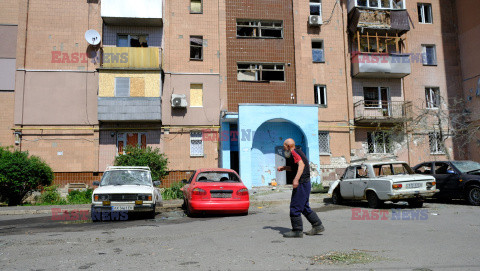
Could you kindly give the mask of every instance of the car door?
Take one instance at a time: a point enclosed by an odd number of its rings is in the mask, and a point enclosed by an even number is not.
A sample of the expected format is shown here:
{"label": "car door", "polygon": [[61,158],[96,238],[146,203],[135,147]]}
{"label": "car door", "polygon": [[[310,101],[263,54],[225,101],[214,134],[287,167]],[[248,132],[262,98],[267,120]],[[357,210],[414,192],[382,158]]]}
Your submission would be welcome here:
{"label": "car door", "polygon": [[355,167],[355,178],[353,182],[351,183],[353,184],[354,196],[355,199],[363,199],[365,190],[368,184],[368,177],[367,168],[364,166],[359,166]]}
{"label": "car door", "polygon": [[355,180],[355,166],[351,166],[346,169],[346,170],[343,177],[342,178],[341,182],[339,183],[340,187],[340,192],[342,197],[348,199],[353,199],[354,197],[353,183]]}
{"label": "car door", "polygon": [[435,177],[437,184],[437,188],[443,193],[451,193],[455,191],[458,187],[459,177],[458,173],[453,168],[450,163],[444,162],[434,162],[434,169],[435,171],[433,175]]}

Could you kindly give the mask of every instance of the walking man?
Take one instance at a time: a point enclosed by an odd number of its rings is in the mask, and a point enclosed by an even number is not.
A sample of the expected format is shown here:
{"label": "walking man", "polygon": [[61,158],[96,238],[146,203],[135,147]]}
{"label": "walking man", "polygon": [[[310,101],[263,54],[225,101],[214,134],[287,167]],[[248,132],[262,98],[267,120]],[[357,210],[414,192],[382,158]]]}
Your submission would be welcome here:
{"label": "walking man", "polygon": [[293,188],[290,206],[290,216],[292,227],[292,231],[285,233],[283,236],[287,238],[303,238],[303,224],[301,214],[303,214],[312,225],[312,229],[305,234],[310,235],[315,235],[324,231],[324,226],[316,213],[312,211],[309,205],[309,198],[311,190],[310,172],[309,162],[302,150],[295,148],[295,143],[293,139],[290,138],[284,141],[284,153],[286,158],[293,157],[294,163],[293,167],[282,166],[277,169],[279,171],[292,171],[296,173],[293,182]]}

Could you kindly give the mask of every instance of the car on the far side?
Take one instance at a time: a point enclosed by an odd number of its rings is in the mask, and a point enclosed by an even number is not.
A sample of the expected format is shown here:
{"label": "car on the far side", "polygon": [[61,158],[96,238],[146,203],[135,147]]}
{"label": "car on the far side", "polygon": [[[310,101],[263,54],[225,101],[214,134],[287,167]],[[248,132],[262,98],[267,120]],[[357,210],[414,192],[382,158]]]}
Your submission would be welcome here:
{"label": "car on the far side", "polygon": [[433,176],[436,180],[437,186],[440,190],[440,192],[433,196],[448,199],[466,199],[471,205],[480,206],[480,163],[472,161],[429,161],[417,165],[413,168],[416,173]]}
{"label": "car on the far side", "polygon": [[249,191],[235,171],[230,169],[223,169],[218,168],[214,169],[200,169],[195,171],[188,180],[181,181],[186,185],[182,188],[184,199],[184,205],[188,216],[194,216],[197,214],[211,212],[217,213],[240,214],[247,215],[250,206]]}

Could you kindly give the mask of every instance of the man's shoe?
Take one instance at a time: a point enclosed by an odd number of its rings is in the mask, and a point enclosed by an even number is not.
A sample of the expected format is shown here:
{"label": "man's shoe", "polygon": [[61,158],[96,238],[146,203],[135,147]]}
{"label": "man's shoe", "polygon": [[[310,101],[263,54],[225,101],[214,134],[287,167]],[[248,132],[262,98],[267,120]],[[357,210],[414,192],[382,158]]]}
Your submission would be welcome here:
{"label": "man's shoe", "polygon": [[311,230],[307,232],[306,231],[306,235],[307,235],[311,236],[316,235],[324,231],[325,229],[323,225],[318,225],[320,226],[313,226]]}
{"label": "man's shoe", "polygon": [[283,234],[284,239],[285,238],[303,238],[303,232],[301,231],[290,231]]}

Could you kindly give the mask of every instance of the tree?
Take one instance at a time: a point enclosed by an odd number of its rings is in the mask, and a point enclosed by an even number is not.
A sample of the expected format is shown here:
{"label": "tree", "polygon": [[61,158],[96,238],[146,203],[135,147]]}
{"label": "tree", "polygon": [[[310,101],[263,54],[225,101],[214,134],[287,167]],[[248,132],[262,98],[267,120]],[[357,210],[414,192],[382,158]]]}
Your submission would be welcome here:
{"label": "tree", "polygon": [[139,147],[127,146],[125,149],[125,154],[117,156],[114,162],[116,166],[149,166],[151,171],[153,180],[160,180],[169,174],[167,168],[168,160],[164,154],[159,152],[161,151],[157,148],[153,149],[150,147],[143,149]]}
{"label": "tree", "polygon": [[0,196],[2,199],[7,201],[9,206],[14,206],[20,204],[22,200],[28,192],[36,189],[40,186],[47,186],[51,184],[54,178],[54,174],[51,168],[43,161],[39,157],[33,156],[29,156],[28,152],[15,151],[11,152],[9,148],[0,148]]}

